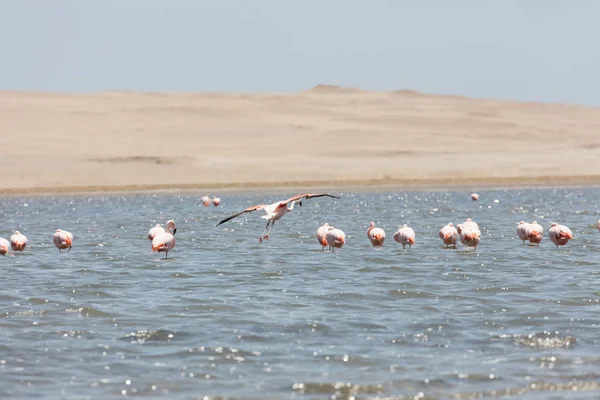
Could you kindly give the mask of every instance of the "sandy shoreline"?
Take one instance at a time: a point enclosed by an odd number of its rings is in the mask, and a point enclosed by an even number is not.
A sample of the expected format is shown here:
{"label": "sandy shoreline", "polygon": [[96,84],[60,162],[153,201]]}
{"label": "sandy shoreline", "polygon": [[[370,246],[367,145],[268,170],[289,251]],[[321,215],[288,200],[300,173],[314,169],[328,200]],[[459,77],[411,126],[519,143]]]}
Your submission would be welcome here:
{"label": "sandy shoreline", "polygon": [[0,166],[4,172],[0,195],[207,190],[211,191],[290,190],[366,188],[464,188],[468,190],[499,187],[600,186],[600,108],[555,104],[525,103],[422,94],[410,91],[374,92],[328,86],[320,86],[304,92],[289,94],[154,93],[57,94],[53,93],[0,92]]}

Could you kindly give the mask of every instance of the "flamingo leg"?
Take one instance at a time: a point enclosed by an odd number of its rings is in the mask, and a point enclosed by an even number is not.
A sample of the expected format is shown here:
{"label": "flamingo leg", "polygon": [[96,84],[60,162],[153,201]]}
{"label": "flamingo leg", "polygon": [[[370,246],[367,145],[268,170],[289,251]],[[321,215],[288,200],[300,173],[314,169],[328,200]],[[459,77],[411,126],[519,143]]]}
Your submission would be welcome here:
{"label": "flamingo leg", "polygon": [[269,239],[269,235],[274,224],[275,220],[271,221],[271,224],[265,236],[263,237],[267,240]]}
{"label": "flamingo leg", "polygon": [[271,222],[272,221],[268,220],[264,230],[259,239],[259,243],[261,243],[267,232],[267,228],[268,229]]}

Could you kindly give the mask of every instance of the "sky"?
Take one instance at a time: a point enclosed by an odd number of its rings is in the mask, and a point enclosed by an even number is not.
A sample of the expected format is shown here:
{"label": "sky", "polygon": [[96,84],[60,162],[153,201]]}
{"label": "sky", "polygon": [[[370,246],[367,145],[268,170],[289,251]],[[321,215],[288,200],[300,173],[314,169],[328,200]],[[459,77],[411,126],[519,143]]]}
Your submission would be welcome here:
{"label": "sky", "polygon": [[153,92],[297,92],[321,84],[355,87],[367,90],[388,90],[407,89],[437,94],[451,94],[471,97],[566,103],[600,106],[600,23],[600,1],[590,0],[454,0],[302,0],[90,0],[2,0],[0,8],[0,90],[71,92],[140,91]]}

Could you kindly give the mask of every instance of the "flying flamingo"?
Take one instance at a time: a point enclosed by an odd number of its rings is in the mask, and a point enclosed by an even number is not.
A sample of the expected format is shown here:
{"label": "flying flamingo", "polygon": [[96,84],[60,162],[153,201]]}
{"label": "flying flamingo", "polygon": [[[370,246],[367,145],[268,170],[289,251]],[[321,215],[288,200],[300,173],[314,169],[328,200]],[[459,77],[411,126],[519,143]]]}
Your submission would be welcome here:
{"label": "flying flamingo", "polygon": [[369,227],[367,231],[367,235],[369,239],[373,246],[377,247],[379,246],[383,246],[385,239],[385,231],[381,228],[379,228],[375,227],[375,223],[374,222],[370,222]]}
{"label": "flying flamingo", "polygon": [[464,223],[460,235],[460,239],[463,244],[470,247],[474,247],[474,251],[478,245],[480,241],[481,233],[479,229],[472,224],[467,224],[465,227]]}
{"label": "flying flamingo", "polygon": [[459,234],[457,230],[452,223],[449,223],[443,227],[439,232],[439,236],[443,241],[446,246],[447,247],[451,245],[456,246]]}
{"label": "flying flamingo", "polygon": [[73,239],[73,235],[69,232],[61,229],[57,229],[53,235],[53,240],[54,244],[59,250],[61,253],[63,249],[68,249],[68,253],[72,246]]}
{"label": "flying flamingo", "polygon": [[523,244],[525,244],[525,241],[528,240],[528,234],[529,224],[523,221],[520,221],[517,226],[517,234],[520,240],[522,240]]}
{"label": "flying flamingo", "polygon": [[219,206],[221,202],[220,198],[216,197],[212,200],[214,207]]}
{"label": "flying flamingo", "polygon": [[175,247],[175,240],[174,236],[177,230],[175,224],[173,220],[169,220],[166,224],[166,229],[163,230],[163,232],[158,232],[152,240],[152,252],[165,252],[165,258],[168,258],[168,252]]}
{"label": "flying flamingo", "polygon": [[557,247],[560,246],[566,245],[570,239],[574,238],[571,231],[568,227],[553,222],[549,230],[549,235],[550,239]]}
{"label": "flying flamingo", "polygon": [[328,231],[330,227],[328,223],[326,223],[317,229],[316,236],[318,240],[322,247],[323,251],[328,245],[326,237]]}
{"label": "flying flamingo", "polygon": [[22,252],[25,248],[27,244],[27,240],[26,236],[22,235],[19,231],[15,231],[13,235],[10,237],[10,241],[11,247],[13,251],[18,251]]}
{"label": "flying flamingo", "polygon": [[286,200],[278,201],[268,205],[258,205],[249,207],[242,211],[232,215],[220,221],[217,225],[218,226],[245,213],[251,212],[259,210],[264,210],[266,214],[260,217],[268,221],[267,222],[265,229],[259,239],[259,243],[263,241],[263,239],[268,240],[270,232],[275,222],[283,217],[287,212],[291,212],[296,204],[302,207],[302,200],[319,197],[330,197],[339,199],[339,197],[334,195],[322,193],[323,194],[304,194],[292,197]]}
{"label": "flying flamingo", "polygon": [[332,252],[336,248],[340,248],[345,244],[346,234],[341,230],[330,226],[327,231],[326,238],[327,243]]}
{"label": "flying flamingo", "polygon": [[539,244],[542,240],[543,234],[543,227],[536,222],[538,221],[534,221],[528,226],[527,231],[527,237],[530,242],[539,245]]}
{"label": "flying flamingo", "polygon": [[409,245],[409,250],[415,243],[415,233],[413,229],[404,224],[403,226],[399,228],[397,232],[393,236],[395,241],[402,244],[404,249],[406,245]]}
{"label": "flying flamingo", "polygon": [[0,255],[6,255],[9,251],[10,245],[8,241],[9,240],[3,239],[5,238],[0,238]]}

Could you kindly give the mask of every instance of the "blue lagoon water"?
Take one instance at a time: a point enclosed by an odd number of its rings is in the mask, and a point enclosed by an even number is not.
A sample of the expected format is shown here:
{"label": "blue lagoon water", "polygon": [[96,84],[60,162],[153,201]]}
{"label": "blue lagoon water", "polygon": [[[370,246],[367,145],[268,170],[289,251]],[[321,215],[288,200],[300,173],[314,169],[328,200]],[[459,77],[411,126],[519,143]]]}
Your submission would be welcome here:
{"label": "blue lagoon water", "polygon": [[[480,191],[480,201],[472,202],[465,191],[332,192],[342,199],[309,199],[274,225],[270,241],[257,243],[265,224],[257,211],[216,227],[218,220],[249,205],[269,203],[297,193],[225,194],[220,207],[203,207],[198,194],[118,195],[2,198],[0,235],[6,238],[17,228],[30,239],[26,252],[1,258],[0,398],[95,399],[119,398],[220,399],[489,399],[501,398],[522,399],[600,399],[600,234],[596,227],[600,206],[598,189]],[[445,249],[436,233],[448,222],[460,223],[470,216],[482,227],[482,241],[476,252],[468,248]],[[146,234],[151,227],[172,218],[177,222],[176,248],[168,255],[152,253]],[[337,252],[322,251],[314,235],[319,225],[326,222],[347,232],[347,243]],[[515,234],[519,220],[539,221],[546,230],[540,247],[524,246]],[[548,239],[547,230],[552,220],[568,225],[575,239],[558,250]],[[58,226],[74,233],[74,249],[61,255],[50,240]],[[404,251],[391,235],[406,222],[417,232],[416,246]],[[372,248],[365,234],[370,220],[387,230],[385,247]]]}

